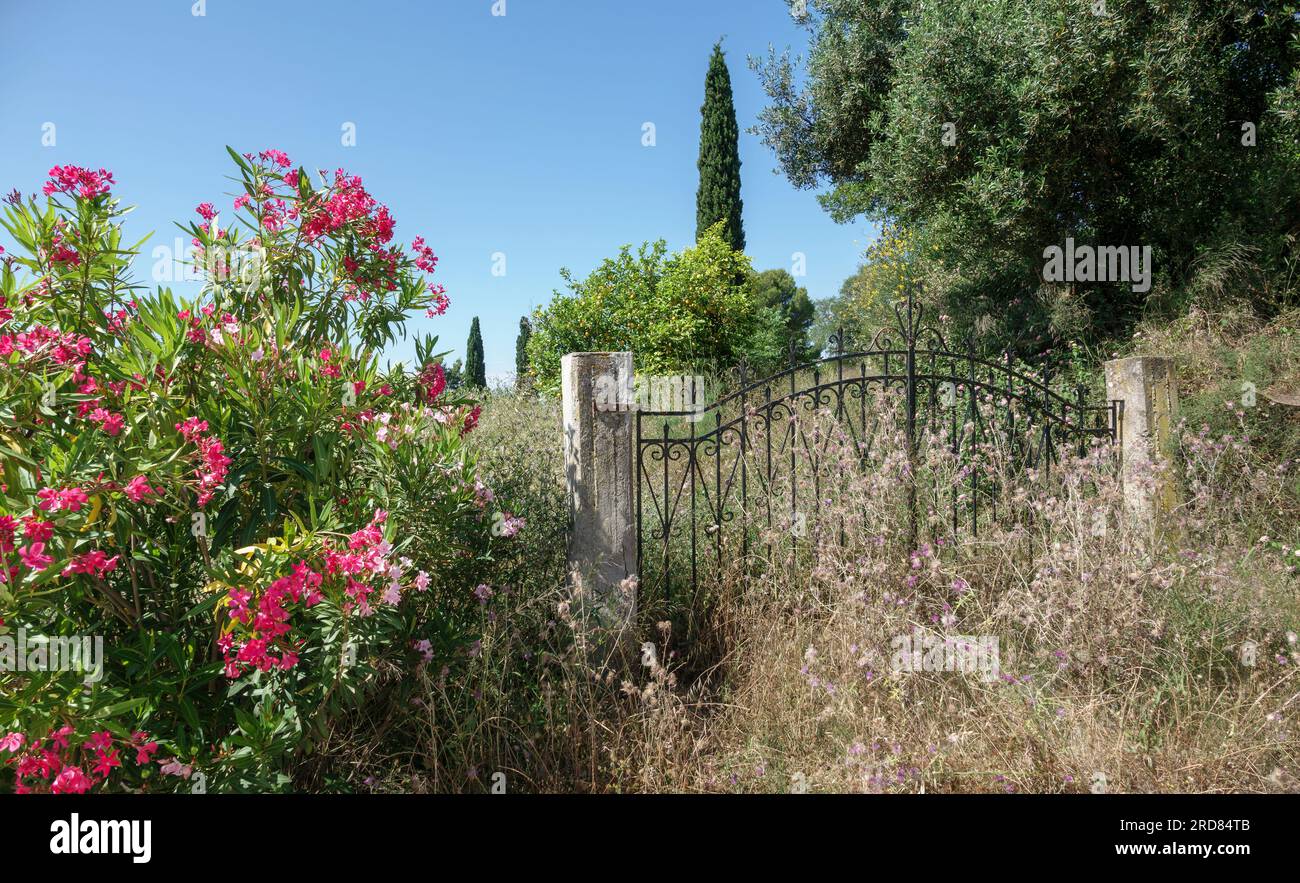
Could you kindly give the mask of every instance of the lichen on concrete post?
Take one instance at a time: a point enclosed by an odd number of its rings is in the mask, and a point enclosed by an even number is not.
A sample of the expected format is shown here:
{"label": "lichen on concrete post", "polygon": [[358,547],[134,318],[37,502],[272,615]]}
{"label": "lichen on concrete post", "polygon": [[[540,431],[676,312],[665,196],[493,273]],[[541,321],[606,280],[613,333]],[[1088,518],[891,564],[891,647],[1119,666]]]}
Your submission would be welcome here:
{"label": "lichen on concrete post", "polygon": [[1123,402],[1122,419],[1119,427],[1125,500],[1130,510],[1141,519],[1149,521],[1153,528],[1160,529],[1177,504],[1178,498],[1173,456],[1178,404],[1176,374],[1172,360],[1161,357],[1134,357],[1108,361],[1104,365],[1108,400]]}
{"label": "lichen on concrete post", "polygon": [[595,615],[596,623],[607,629],[628,633],[636,612],[636,558],[634,396],[633,358],[630,352],[609,353],[571,353],[562,358],[563,445],[572,524],[569,546],[569,566],[583,611]]}

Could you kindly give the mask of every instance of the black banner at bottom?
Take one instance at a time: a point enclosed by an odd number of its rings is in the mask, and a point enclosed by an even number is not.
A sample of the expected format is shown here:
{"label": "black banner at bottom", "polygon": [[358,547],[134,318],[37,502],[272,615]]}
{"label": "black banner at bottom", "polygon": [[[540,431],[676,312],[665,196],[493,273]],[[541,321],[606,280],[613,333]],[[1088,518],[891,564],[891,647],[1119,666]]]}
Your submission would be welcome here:
{"label": "black banner at bottom", "polygon": [[1062,867],[1142,861],[1198,861],[1224,868],[1245,860],[1287,861],[1295,855],[1294,814],[1300,806],[1294,795],[847,796],[793,795],[774,797],[682,796],[126,796],[80,797],[23,796],[0,799],[0,820],[10,861],[54,871],[95,866],[133,875],[205,869],[228,872],[276,866],[305,870],[444,860],[489,861],[496,872],[515,862],[530,869],[541,863],[667,858],[687,854],[722,869],[769,861],[774,851],[834,867],[866,845],[940,865],[969,866],[972,861],[1044,859]]}

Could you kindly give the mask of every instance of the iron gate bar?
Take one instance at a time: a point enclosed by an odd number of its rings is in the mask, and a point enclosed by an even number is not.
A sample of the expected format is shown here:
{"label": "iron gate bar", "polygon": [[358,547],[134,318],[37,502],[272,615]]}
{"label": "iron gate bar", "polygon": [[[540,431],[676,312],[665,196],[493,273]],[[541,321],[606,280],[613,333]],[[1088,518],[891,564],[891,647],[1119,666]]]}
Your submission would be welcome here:
{"label": "iron gate bar", "polygon": [[[658,529],[651,529],[650,538],[660,541],[664,603],[671,604],[671,543],[686,485],[690,483],[690,557],[692,595],[699,593],[698,559],[699,499],[702,492],[719,571],[724,563],[724,525],[733,521],[737,470],[740,478],[739,504],[742,514],[741,562],[748,566],[751,519],[748,514],[752,420],[764,427],[763,470],[754,476],[762,488],[768,538],[765,552],[770,563],[775,454],[789,454],[791,528],[799,516],[796,478],[799,442],[815,467],[827,453],[832,438],[815,426],[811,444],[797,418],[800,408],[814,414],[832,406],[840,428],[858,449],[860,470],[866,470],[880,424],[879,416],[868,417],[866,400],[873,389],[886,393],[897,387],[904,391],[906,453],[909,461],[910,526],[915,540],[917,513],[914,505],[919,393],[924,388],[927,426],[936,427],[939,392],[949,384],[967,397],[967,420],[959,423],[957,407],[951,413],[952,454],[959,459],[963,450],[976,454],[985,437],[984,417],[976,400],[980,397],[1005,410],[1007,437],[1015,439],[1018,411],[1040,425],[1039,440],[1026,446],[1024,462],[1049,474],[1057,453],[1056,438],[1076,441],[1078,456],[1085,456],[1089,437],[1115,442],[1122,432],[1123,402],[1087,405],[1085,388],[1076,386],[1073,401],[1052,389],[1051,367],[1044,368],[1041,379],[1016,369],[1009,350],[997,362],[976,354],[974,340],[966,337],[964,354],[950,348],[939,330],[924,325],[924,311],[908,291],[905,301],[893,304],[898,327],[877,330],[868,349],[848,352],[842,328],[829,338],[830,355],[800,363],[792,337],[787,367],[769,376],[752,380],[746,364],[738,366],[738,387],[704,407],[685,410],[640,410],[637,414],[637,570],[644,580],[645,504],[642,483],[648,487]],[[979,469],[968,470],[970,530],[978,536],[981,491]],[[846,418],[845,395],[859,398],[859,425]],[[786,424],[780,440],[789,450],[773,451],[773,426],[778,418]],[[672,489],[669,462],[684,461],[687,472]],[[954,485],[951,515],[954,535],[960,528],[958,491]],[[683,417],[691,424],[688,436],[674,436],[670,425]],[[738,442],[739,453],[724,476],[722,456]],[[656,494],[650,464],[661,463],[662,494]],[[845,360],[857,361],[858,376],[845,378]],[[820,504],[822,490],[819,471],[815,469],[814,498]],[[711,415],[713,427],[701,434],[695,424]],[[750,415],[751,395],[762,389],[762,401]],[[822,366],[835,362],[833,378],[823,380]],[[799,372],[812,372],[811,385],[799,386]],[[661,436],[648,427],[646,418],[663,423]],[[715,462],[711,477],[700,460],[711,455]],[[998,494],[990,494],[993,519],[998,519]],[[773,399],[774,384],[788,385],[788,391]],[[798,537],[791,530],[791,551],[798,555]],[[724,410],[734,405],[739,413],[724,419]],[[692,379],[692,403],[700,396]],[[845,543],[842,515],[839,538]]]}

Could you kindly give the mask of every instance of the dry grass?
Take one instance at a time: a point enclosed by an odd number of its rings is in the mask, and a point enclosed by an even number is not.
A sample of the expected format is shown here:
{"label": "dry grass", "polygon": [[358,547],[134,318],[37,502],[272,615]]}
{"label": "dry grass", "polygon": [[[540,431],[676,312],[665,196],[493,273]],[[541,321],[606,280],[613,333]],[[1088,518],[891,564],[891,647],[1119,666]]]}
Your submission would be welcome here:
{"label": "dry grass", "polygon": [[[771,541],[776,554],[755,571],[729,549],[729,566],[700,602],[698,635],[689,647],[676,648],[668,623],[643,622],[637,635],[607,636],[581,628],[582,601],[551,575],[520,580],[493,608],[478,655],[454,672],[423,672],[424,698],[404,736],[418,747],[395,753],[371,781],[382,790],[484,791],[497,782],[513,791],[654,792],[980,792],[1143,791],[1254,792],[1300,790],[1300,656],[1296,566],[1300,526],[1277,515],[1294,510],[1291,467],[1268,461],[1243,438],[1189,432],[1183,443],[1183,506],[1159,537],[1127,514],[1111,462],[1101,448],[1046,475],[1012,476],[1005,441],[992,440],[980,459],[987,478],[1004,480],[1003,510],[1023,517],[945,537],[949,495],[964,492],[943,438],[925,448],[920,498],[931,505],[917,546],[909,543],[900,471],[906,465],[896,428],[885,427],[870,469],[858,470],[858,454],[824,413],[816,418],[838,447],[820,463],[836,492],[819,501],[808,499],[808,463],[801,464],[801,509],[814,514],[802,545],[754,518],[754,548]],[[996,637],[1000,654],[998,677],[986,680],[978,671],[900,671],[893,652],[901,635]],[[558,512],[558,452],[533,441],[510,444],[506,426],[546,404],[503,405],[494,446],[541,506]],[[553,564],[564,552],[554,531],[530,551]]]}
{"label": "dry grass", "polygon": [[[1277,481],[1243,449],[1222,463],[1223,451],[1188,440],[1188,499],[1164,538],[1128,517],[1108,459],[1101,450],[1046,477],[1034,476],[1016,492],[1035,517],[986,529],[979,538],[907,549],[898,534],[901,513],[879,470],[858,476],[818,513],[824,527],[816,565],[803,574],[792,559],[756,579],[733,572],[716,597],[715,623],[725,624],[729,646],[707,704],[694,699],[676,706],[659,695],[643,744],[628,745],[615,768],[637,788],[670,791],[1087,791],[1268,791],[1297,789],[1300,648],[1293,637],[1300,624],[1294,570],[1284,563],[1295,544],[1272,548],[1243,533],[1235,516],[1241,508],[1275,508]],[[996,637],[1001,653],[999,679],[951,671],[907,672],[892,664],[895,638],[914,634]],[[935,487],[951,487],[951,464],[935,454],[925,470]],[[845,546],[831,527],[842,518],[854,523]],[[1252,665],[1242,662],[1245,642],[1258,645]]]}

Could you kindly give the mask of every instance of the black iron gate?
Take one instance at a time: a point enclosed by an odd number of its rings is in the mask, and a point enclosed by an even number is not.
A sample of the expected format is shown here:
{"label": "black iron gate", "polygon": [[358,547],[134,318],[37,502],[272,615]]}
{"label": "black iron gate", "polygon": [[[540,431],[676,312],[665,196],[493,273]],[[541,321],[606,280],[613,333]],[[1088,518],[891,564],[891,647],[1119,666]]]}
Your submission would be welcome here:
{"label": "black iron gate", "polygon": [[[1009,353],[996,360],[981,356],[970,339],[961,353],[948,346],[940,330],[923,322],[923,308],[909,297],[894,305],[896,327],[880,329],[866,349],[851,352],[841,331],[831,338],[829,356],[801,364],[792,348],[789,367],[763,379],[751,380],[742,364],[735,389],[705,406],[636,411],[637,555],[643,596],[671,602],[673,579],[698,592],[701,568],[738,554],[743,562],[751,560],[751,529],[736,519],[737,512],[747,512],[754,490],[771,489],[780,471],[788,470],[790,518],[798,516],[795,499],[797,448],[814,457],[820,439],[802,435],[796,419],[800,412],[830,414],[860,451],[864,468],[874,443],[879,395],[896,397],[908,462],[915,458],[919,436],[942,420],[950,421],[948,441],[957,457],[972,457],[989,429],[989,408],[980,409],[979,402],[992,403],[1006,436],[1030,440],[1019,452],[1026,467],[1050,470],[1064,450],[1083,454],[1092,438],[1115,442],[1122,432],[1122,401],[1089,404],[1086,389],[1077,386],[1071,396],[1057,389],[1049,370],[1036,377],[1017,367]],[[980,487],[979,471],[972,471],[964,509],[953,495],[951,529],[978,533],[981,518],[999,518],[996,497]],[[787,514],[775,510],[769,493],[757,518],[769,527]],[[912,536],[917,536],[917,506],[909,505]],[[691,389],[688,401],[695,402],[698,390]]]}

